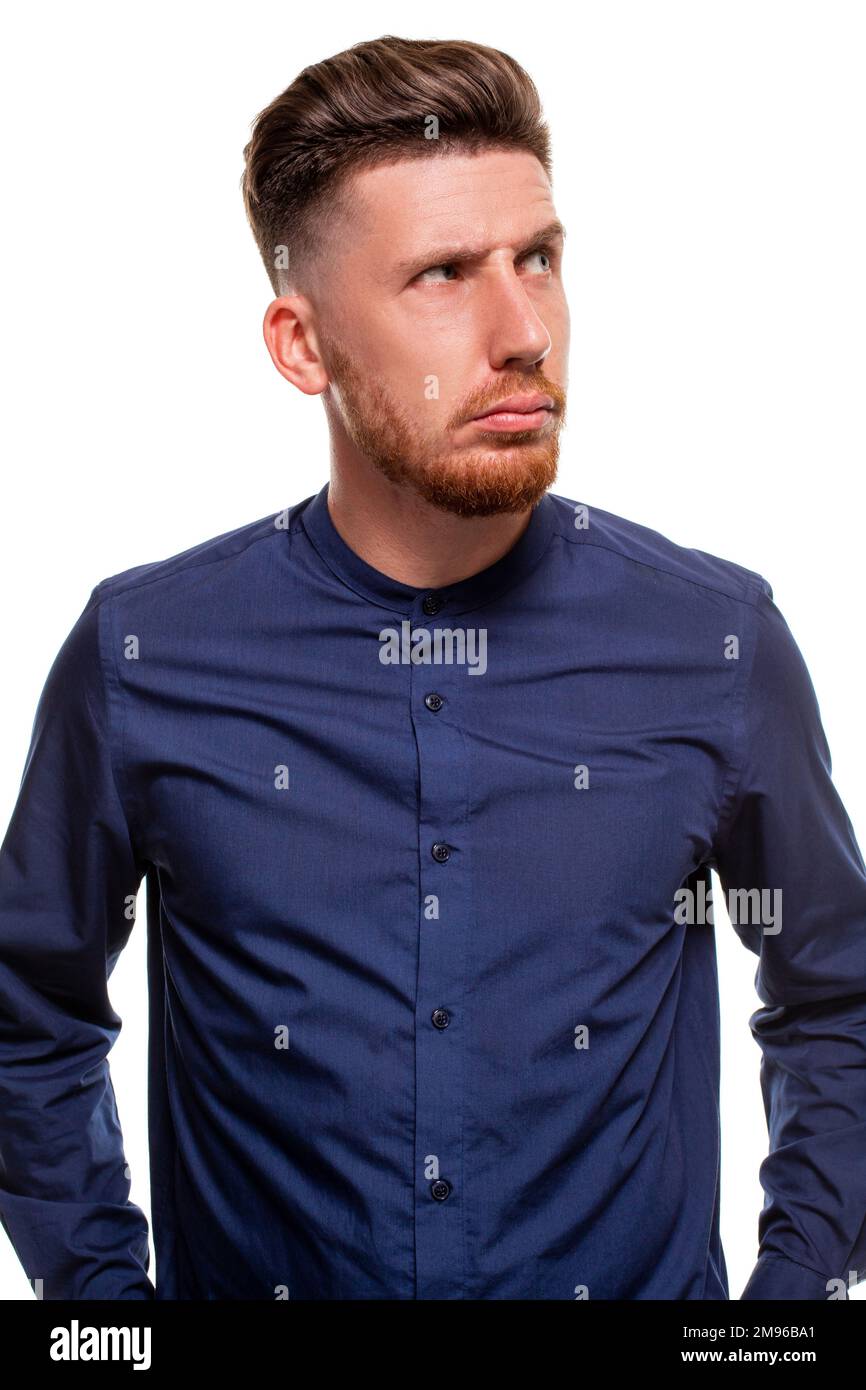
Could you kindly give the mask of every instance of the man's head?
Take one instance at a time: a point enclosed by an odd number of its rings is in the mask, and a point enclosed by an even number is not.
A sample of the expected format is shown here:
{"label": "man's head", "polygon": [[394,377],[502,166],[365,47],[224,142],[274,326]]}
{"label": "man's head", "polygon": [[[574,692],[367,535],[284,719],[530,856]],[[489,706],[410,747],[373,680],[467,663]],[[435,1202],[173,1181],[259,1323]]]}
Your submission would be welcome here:
{"label": "man's head", "polygon": [[[242,186],[247,212],[276,296],[265,317],[265,339],[278,370],[305,393],[323,393],[335,449],[348,449],[433,505],[464,516],[522,511],[537,501],[554,480],[565,405],[569,321],[560,268],[563,239],[551,197],[549,139],[536,90],[527,74],[508,55],[472,43],[404,40],[390,37],[359,45],[308,69],[255,120]],[[509,396],[524,410],[539,393],[547,405],[526,417],[475,418]]]}

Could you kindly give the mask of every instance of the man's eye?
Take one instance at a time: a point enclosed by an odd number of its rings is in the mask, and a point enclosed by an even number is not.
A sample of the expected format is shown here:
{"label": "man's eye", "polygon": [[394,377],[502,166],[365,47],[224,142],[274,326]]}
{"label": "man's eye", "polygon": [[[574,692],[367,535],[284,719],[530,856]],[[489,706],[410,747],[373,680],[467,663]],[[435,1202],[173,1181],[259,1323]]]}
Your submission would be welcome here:
{"label": "man's eye", "polygon": [[527,261],[534,257],[539,258],[544,262],[541,266],[541,271],[546,272],[550,270],[552,266],[551,257],[546,251],[538,249],[527,254]]}
{"label": "man's eye", "polygon": [[[456,276],[456,266],[452,263],[442,263],[442,264],[429,267],[418,274],[417,279],[422,282],[433,283],[448,283]],[[527,262],[533,258],[540,258],[541,263],[539,269],[540,273],[546,273],[552,269],[552,259],[550,253],[543,249],[537,249],[526,254],[523,260]]]}
{"label": "man's eye", "polygon": [[[452,264],[445,264],[430,267],[419,274],[418,279],[423,280],[427,277],[431,276],[435,277],[436,272],[452,272],[456,269]],[[450,274],[443,277],[447,280],[450,279]]]}

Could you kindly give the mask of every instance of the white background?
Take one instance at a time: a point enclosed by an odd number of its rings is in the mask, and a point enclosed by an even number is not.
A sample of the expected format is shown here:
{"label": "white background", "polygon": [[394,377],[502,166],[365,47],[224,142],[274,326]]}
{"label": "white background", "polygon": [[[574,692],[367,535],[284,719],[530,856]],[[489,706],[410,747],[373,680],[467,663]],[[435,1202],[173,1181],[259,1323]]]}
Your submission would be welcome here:
{"label": "white background", "polygon": [[[1,87],[5,200],[2,305],[4,479],[1,547],[4,717],[0,726],[0,823],[12,813],[38,696],[52,659],[98,579],[167,556],[312,495],[328,477],[327,437],[321,403],[296,393],[272,368],[260,331],[271,290],[244,215],[238,183],[251,120],[305,65],[377,35],[474,39],[511,52],[536,80],[553,133],[556,207],[568,230],[565,270],[572,317],[569,416],[556,492],[653,526],[675,541],[729,558],[765,574],[809,666],[832,753],[836,785],[866,845],[866,754],[863,743],[863,502],[866,287],[863,143],[866,126],[866,8],[860,3],[757,0],[572,4],[555,9],[506,3],[366,4],[364,9],[272,4],[147,4],[33,4],[6,18]],[[723,1234],[732,1298],[738,1298],[756,1258],[760,1162],[768,1145],[758,1079],[759,1051],[748,1030],[756,962],[724,920],[717,929],[723,1015]],[[137,927],[112,979],[112,1001],[125,1022],[111,1061],[136,1201],[147,1211],[145,906],[142,888]],[[32,1299],[31,1287],[0,1230],[0,1299]]]}

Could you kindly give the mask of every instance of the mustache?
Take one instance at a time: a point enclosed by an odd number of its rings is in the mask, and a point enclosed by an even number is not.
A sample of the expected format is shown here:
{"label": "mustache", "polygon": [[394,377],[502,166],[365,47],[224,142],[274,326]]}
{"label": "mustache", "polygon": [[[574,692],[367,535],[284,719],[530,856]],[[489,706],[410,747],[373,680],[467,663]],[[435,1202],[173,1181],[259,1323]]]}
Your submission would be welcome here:
{"label": "mustache", "polygon": [[476,389],[465,398],[448,422],[447,428],[455,429],[492,407],[499,401],[513,395],[536,392],[550,396],[554,403],[552,413],[560,415],[564,423],[566,407],[566,394],[564,390],[540,371],[527,375],[512,374],[503,376],[491,385]]}

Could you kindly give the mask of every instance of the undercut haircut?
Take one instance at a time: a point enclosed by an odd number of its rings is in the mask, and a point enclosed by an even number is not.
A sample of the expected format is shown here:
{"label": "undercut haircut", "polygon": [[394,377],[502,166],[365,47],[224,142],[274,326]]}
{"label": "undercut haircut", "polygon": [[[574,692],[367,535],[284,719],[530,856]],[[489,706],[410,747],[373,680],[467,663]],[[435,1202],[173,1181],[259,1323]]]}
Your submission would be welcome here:
{"label": "undercut haircut", "polygon": [[356,173],[397,159],[438,157],[455,152],[475,154],[489,148],[525,150],[536,156],[552,184],[550,137],[533,80],[515,60],[497,49],[467,41],[411,40],[389,35],[359,44],[307,68],[253,120],[251,137],[244,149],[245,168],[240,182],[246,213],[276,297],[291,291],[323,242],[328,226],[351,212],[346,196],[348,179]]}

